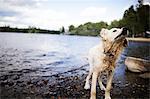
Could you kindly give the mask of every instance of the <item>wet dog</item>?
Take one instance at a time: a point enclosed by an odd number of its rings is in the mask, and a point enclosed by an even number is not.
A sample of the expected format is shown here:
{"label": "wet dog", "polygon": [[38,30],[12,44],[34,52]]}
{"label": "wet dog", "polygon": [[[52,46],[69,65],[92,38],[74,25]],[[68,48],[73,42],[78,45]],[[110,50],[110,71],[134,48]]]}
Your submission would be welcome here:
{"label": "wet dog", "polygon": [[[116,61],[123,49],[127,44],[127,40],[125,38],[127,34],[127,29],[125,28],[113,28],[109,30],[107,29],[102,29],[100,33],[101,38],[102,40],[99,45],[96,46],[90,49],[88,59],[90,67],[88,76],[86,78],[86,82],[84,87],[85,89],[89,89],[90,88],[90,84],[89,81],[92,75],[91,93],[91,99],[96,99],[96,86],[97,80],[99,77],[98,83],[99,81],[99,85],[101,89],[101,90],[105,90],[105,99],[111,99],[110,94],[111,85],[115,68],[115,63]],[[102,72],[103,72],[106,71],[108,75],[108,78],[106,88],[103,84],[99,76],[101,76]]]}

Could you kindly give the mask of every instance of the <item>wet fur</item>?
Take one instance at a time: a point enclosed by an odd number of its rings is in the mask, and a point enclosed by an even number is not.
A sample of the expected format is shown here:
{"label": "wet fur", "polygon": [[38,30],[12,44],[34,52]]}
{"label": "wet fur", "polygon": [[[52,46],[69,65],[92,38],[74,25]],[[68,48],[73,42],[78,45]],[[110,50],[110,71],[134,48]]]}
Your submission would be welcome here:
{"label": "wet fur", "polygon": [[[106,45],[110,45],[108,48],[103,47],[108,50],[107,51],[107,53],[105,50],[106,54],[106,55],[103,60],[103,64],[105,64],[109,67],[107,68],[115,68],[115,63],[118,57],[122,51],[125,46],[124,46],[126,41],[125,40],[124,38],[118,40],[114,43],[111,42],[109,43],[104,42],[104,46],[106,43]],[[111,49],[110,47],[111,46]]]}
{"label": "wet fur", "polygon": [[[92,64],[93,66],[94,67],[90,66],[90,68],[89,73],[86,79],[85,87],[83,88],[88,89],[89,89],[90,85],[89,87],[89,80],[92,75],[91,97],[89,98],[94,99],[96,99],[96,87],[97,77],[99,80],[98,79],[99,85],[101,89],[101,90],[105,90],[105,99],[111,99],[110,94],[111,85],[112,81],[115,68],[115,64],[118,57],[122,51],[125,45],[126,41],[124,37],[119,39],[118,39],[114,42],[112,42],[108,40],[102,40],[102,43],[101,44],[97,46],[90,50],[92,51],[88,52],[92,54],[89,57],[89,64]],[[108,74],[108,78],[106,87],[103,85],[101,79],[97,76],[101,76],[104,71],[106,71]],[[90,63],[93,62],[92,59],[92,58],[95,59],[94,64]],[[102,53],[102,51],[104,52],[106,53]]]}

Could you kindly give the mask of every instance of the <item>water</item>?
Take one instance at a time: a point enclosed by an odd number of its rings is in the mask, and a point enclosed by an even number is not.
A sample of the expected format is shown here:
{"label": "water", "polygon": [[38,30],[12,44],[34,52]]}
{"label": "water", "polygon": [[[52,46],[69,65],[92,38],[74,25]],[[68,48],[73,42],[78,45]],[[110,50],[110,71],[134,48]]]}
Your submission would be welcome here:
{"label": "water", "polygon": [[0,62],[1,62],[0,66],[1,70],[1,74],[11,71],[17,71],[25,69],[31,69],[37,71],[38,72],[32,73],[32,76],[40,75],[43,76],[47,76],[67,71],[76,68],[88,63],[87,62],[86,58],[89,48],[99,43],[99,38],[95,37],[89,37],[73,36],[59,35],[41,34],[37,34],[9,33],[0,33]]}

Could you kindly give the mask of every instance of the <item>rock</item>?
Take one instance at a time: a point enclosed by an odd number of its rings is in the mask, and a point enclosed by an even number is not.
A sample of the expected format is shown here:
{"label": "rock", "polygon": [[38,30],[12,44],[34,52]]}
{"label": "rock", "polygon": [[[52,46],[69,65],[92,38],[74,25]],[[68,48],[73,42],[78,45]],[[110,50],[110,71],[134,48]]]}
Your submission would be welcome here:
{"label": "rock", "polygon": [[31,99],[31,97],[27,97],[24,99]]}
{"label": "rock", "polygon": [[32,94],[36,93],[35,92],[31,90],[30,93]]}
{"label": "rock", "polygon": [[16,80],[20,78],[18,75],[15,75],[13,78],[13,80]]}
{"label": "rock", "polygon": [[123,86],[126,87],[130,85],[128,83]]}
{"label": "rock", "polygon": [[46,56],[46,54],[41,55],[44,56]]}
{"label": "rock", "polygon": [[6,85],[10,86],[14,85],[14,82],[11,82],[7,80],[6,80],[2,82],[1,81],[1,86],[5,86]]}
{"label": "rock", "polygon": [[3,81],[8,79],[9,78],[8,75],[3,75],[5,76],[1,76],[0,79],[0,80],[4,80]]}
{"label": "rock", "polygon": [[45,85],[47,85],[49,80],[43,80],[45,79],[42,80]]}
{"label": "rock", "polygon": [[126,65],[128,70],[132,72],[140,72],[138,73],[142,72],[145,72],[150,70],[150,62],[147,60],[142,59],[133,57],[127,57],[125,61],[125,65]]}
{"label": "rock", "polygon": [[58,93],[54,92],[46,92],[45,95],[52,95],[54,96]]}
{"label": "rock", "polygon": [[19,80],[15,83],[22,83],[24,81],[19,81]]}
{"label": "rock", "polygon": [[1,81],[1,86],[4,86],[8,84],[8,81],[6,80],[2,82]]}
{"label": "rock", "polygon": [[21,91],[24,93],[22,94],[28,94],[28,91],[26,90]]}
{"label": "rock", "polygon": [[10,64],[7,65],[14,65],[10,63]]}
{"label": "rock", "polygon": [[30,79],[27,83],[28,85],[31,84],[31,80]]}
{"label": "rock", "polygon": [[75,76],[74,79],[77,80],[79,79],[78,76]]}

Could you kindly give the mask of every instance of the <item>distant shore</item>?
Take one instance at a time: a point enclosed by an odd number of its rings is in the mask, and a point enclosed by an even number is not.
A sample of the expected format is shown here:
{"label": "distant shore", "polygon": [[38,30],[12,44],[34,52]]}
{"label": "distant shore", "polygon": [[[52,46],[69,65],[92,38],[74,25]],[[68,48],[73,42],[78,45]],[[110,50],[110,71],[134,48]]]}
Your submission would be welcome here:
{"label": "distant shore", "polygon": [[[150,42],[150,38],[138,37],[133,38],[131,37],[127,37],[127,40],[131,41],[140,42]],[[37,32],[33,34],[56,34],[60,35],[60,31],[50,30],[52,31],[47,32],[43,31],[45,32]],[[30,33],[28,32],[8,32],[10,31],[6,32],[0,31],[0,33]],[[89,38],[89,35],[75,35],[76,36],[88,36]],[[64,34],[67,35],[71,35],[73,34]],[[91,37],[93,37],[92,35]],[[94,37],[96,37],[95,35]],[[32,32],[31,31],[31,33],[32,33]],[[73,36],[74,36],[74,35],[73,35]]]}
{"label": "distant shore", "polygon": [[128,38],[126,39],[130,41],[134,41],[145,42],[150,42],[150,38],[145,38],[139,37],[141,38]]}

